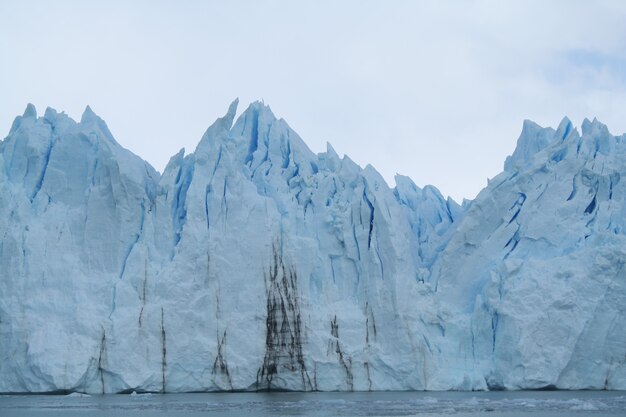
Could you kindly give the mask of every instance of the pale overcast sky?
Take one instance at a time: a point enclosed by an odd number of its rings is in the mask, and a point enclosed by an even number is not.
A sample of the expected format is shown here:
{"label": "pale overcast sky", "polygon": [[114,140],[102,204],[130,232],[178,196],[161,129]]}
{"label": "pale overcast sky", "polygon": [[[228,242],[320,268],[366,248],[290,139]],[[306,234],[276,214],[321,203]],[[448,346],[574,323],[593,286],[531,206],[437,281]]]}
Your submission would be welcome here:
{"label": "pale overcast sky", "polygon": [[395,172],[410,176],[418,185],[433,184],[457,200],[474,197],[501,170],[505,157],[513,151],[524,118],[554,128],[565,114],[579,127],[584,117],[598,117],[615,134],[626,132],[626,1],[131,1],[56,1],[0,0],[0,129],[5,137],[15,116],[31,101],[42,115],[47,105],[78,119],[87,103],[105,120],[118,141],[162,171],[169,158],[183,146],[191,153],[206,128],[225,112],[232,99],[240,97],[240,113],[251,101],[263,99],[278,117],[284,118],[315,152],[325,151],[327,142],[363,166],[370,162],[393,186]]}

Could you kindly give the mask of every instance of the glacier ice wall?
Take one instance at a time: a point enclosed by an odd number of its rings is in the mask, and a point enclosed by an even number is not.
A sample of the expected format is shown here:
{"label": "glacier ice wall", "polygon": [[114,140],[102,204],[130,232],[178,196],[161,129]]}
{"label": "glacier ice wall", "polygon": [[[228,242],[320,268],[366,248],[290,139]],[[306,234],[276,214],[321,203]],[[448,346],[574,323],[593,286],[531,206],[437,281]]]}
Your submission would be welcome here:
{"label": "glacier ice wall", "polygon": [[43,118],[29,105],[0,147],[0,392],[76,391],[106,393],[135,390],[161,392],[274,389],[339,390],[582,388],[626,389],[624,190],[620,177],[626,163],[624,137],[613,137],[600,122],[584,121],[581,136],[566,119],[555,132],[526,121],[516,149],[499,175],[473,201],[460,206],[430,185],[420,189],[408,177],[398,176],[392,190],[370,165],[363,169],[331,148],[315,156],[293,130],[261,103],[253,103],[235,120],[237,101],[207,130],[193,153],[178,152],[161,174],[115,141],[104,122],[87,107],[79,123],[48,108]]}
{"label": "glacier ice wall", "polygon": [[[464,343],[464,355],[471,351],[472,362],[481,370],[489,387],[513,389],[554,387],[576,389],[599,388],[623,389],[625,385],[626,333],[626,273],[624,269],[626,258],[624,187],[623,177],[626,159],[626,135],[616,138],[597,120],[583,122],[581,136],[565,118],[556,131],[526,122],[516,150],[507,161],[504,172],[492,180],[473,202],[465,217],[434,266],[432,276],[438,294],[449,299],[458,316],[463,318],[463,327],[471,330],[471,343]],[[538,151],[533,157],[529,149]]]}

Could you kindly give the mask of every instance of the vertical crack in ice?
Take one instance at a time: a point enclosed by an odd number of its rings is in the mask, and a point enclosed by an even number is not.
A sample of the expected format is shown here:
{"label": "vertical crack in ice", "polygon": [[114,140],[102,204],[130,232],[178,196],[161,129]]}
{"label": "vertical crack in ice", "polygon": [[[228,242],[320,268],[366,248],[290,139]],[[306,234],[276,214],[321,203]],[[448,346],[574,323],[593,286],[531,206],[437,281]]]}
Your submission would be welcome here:
{"label": "vertical crack in ice", "polygon": [[[258,142],[259,114],[257,110],[253,110],[251,117],[251,136],[247,154],[244,163],[250,167],[251,167],[253,162],[254,154],[258,147]],[[247,114],[244,123],[244,129],[245,129],[247,121]]]}
{"label": "vertical crack in ice", "polygon": [[[291,157],[291,146],[289,138],[285,139],[283,135],[281,135],[281,142],[286,142],[286,148],[283,153],[282,155],[283,157],[282,168],[285,169],[289,166]],[[287,135],[289,135],[289,131],[287,129]]]}
{"label": "vertical crack in ice", "polygon": [[226,378],[231,390],[233,389],[232,380],[229,371],[227,362],[224,357],[223,348],[225,344],[226,340],[227,332],[225,328],[222,336],[217,335],[217,341],[218,345],[217,347],[218,351],[213,365],[212,372],[215,376],[218,372]]}
{"label": "vertical crack in ice", "polygon": [[147,262],[148,262],[146,257],[144,264],[144,278],[142,288],[141,300],[142,304],[138,320],[139,327],[141,328],[142,326],[142,321],[144,309],[146,305],[147,289],[148,271]]}
{"label": "vertical crack in ice", "polygon": [[584,211],[585,214],[590,214],[595,210],[597,201],[597,194],[594,194],[594,195],[591,201]]}
{"label": "vertical crack in ice", "polygon": [[111,308],[108,318],[111,319],[112,315],[115,311],[116,309],[117,283],[116,281],[113,285],[112,290],[112,295]]}
{"label": "vertical crack in ice", "polygon": [[365,311],[366,317],[366,345],[369,346],[370,344],[370,328],[371,328],[373,339],[376,340],[377,336],[376,322],[373,310],[370,305],[368,301],[366,301]]}
{"label": "vertical crack in ice", "polygon": [[269,175],[270,169],[271,169],[273,164],[272,163],[271,159],[269,158],[270,136],[272,126],[276,126],[271,123],[267,123],[269,124],[266,124],[266,131],[264,143],[265,149],[265,154],[262,161],[259,165],[259,167],[265,163],[265,162],[269,162],[269,166],[265,172],[265,176]]}
{"label": "vertical crack in ice", "polygon": [[205,198],[204,205],[206,222],[207,230],[210,230],[210,226],[209,205],[209,196],[211,192],[211,185],[207,184],[205,191]]}
{"label": "vertical crack in ice", "polygon": [[521,227],[520,223],[516,221],[516,229],[512,236],[508,241],[504,247],[505,249],[508,247],[510,248],[508,252],[504,255],[504,259],[507,259],[519,243],[520,239],[520,231]]}
{"label": "vertical crack in ice", "polygon": [[106,333],[103,327],[102,334],[100,344],[98,362],[98,367],[97,369],[101,385],[102,394],[106,394],[105,393],[104,370],[103,363],[105,359],[106,349]]}
{"label": "vertical crack in ice", "polygon": [[365,367],[368,383],[368,391],[372,391],[372,382],[370,373],[370,369],[369,362],[365,361],[364,364],[364,369]]}
{"label": "vertical crack in ice", "polygon": [[162,352],[161,368],[162,378],[162,384],[161,393],[166,393],[166,373],[167,363],[166,356],[167,352],[166,347],[166,334],[164,324],[164,310],[161,306],[161,330]]}
{"label": "vertical crack in ice", "polygon": [[377,256],[380,267],[380,269],[381,279],[385,280],[384,271],[384,265],[383,260],[381,256],[379,248],[380,248],[380,246],[378,240],[378,232],[376,238],[376,243],[375,252]]}
{"label": "vertical crack in ice", "polygon": [[570,194],[567,199],[567,201],[568,201],[572,200],[575,196],[577,192],[577,187],[576,180],[578,175],[574,175],[574,176],[572,179],[572,190]]}
{"label": "vertical crack in ice", "polygon": [[186,160],[190,157],[186,157],[182,162],[177,175],[175,187],[176,187],[175,197],[172,203],[172,220],[174,232],[174,238],[173,247],[175,248],[181,239],[182,231],[186,221],[187,212],[186,201],[187,193],[193,178],[195,166],[193,160]]}
{"label": "vertical crack in ice", "polygon": [[211,180],[208,182],[210,183],[213,178],[214,178],[219,165],[221,161],[223,149],[222,146],[222,144],[220,144],[218,151],[218,153],[214,167],[211,176]]}
{"label": "vertical crack in ice", "polygon": [[509,210],[510,211],[515,210],[515,212],[507,224],[511,224],[518,216],[527,198],[526,194],[520,191],[518,199],[514,202],[514,203]]}
{"label": "vertical crack in ice", "polygon": [[475,338],[474,325],[473,320],[470,324],[471,336],[471,344],[472,358],[475,362],[476,361],[475,350]]}
{"label": "vertical crack in ice", "polygon": [[332,178],[333,186],[328,197],[327,195],[326,204],[325,202],[326,207],[329,207],[334,199],[338,191],[337,187],[336,178],[334,177]]}
{"label": "vertical crack in ice", "polygon": [[455,221],[453,214],[452,213],[451,202],[449,199],[445,201],[445,212],[448,218],[450,224],[454,223]]}
{"label": "vertical crack in ice", "polygon": [[496,345],[496,338],[499,321],[499,315],[496,309],[492,314],[491,326],[492,328],[492,353],[496,352],[495,351]]}
{"label": "vertical crack in ice", "polygon": [[[598,212],[598,203],[597,201],[599,189],[599,181],[597,178],[595,182],[592,186],[590,190],[593,194],[592,199],[584,211],[584,215],[591,215],[585,226],[588,228],[594,224],[597,218]],[[586,240],[592,233],[592,229],[585,236]]]}
{"label": "vertical crack in ice", "polygon": [[[210,229],[209,200],[213,190],[213,181],[215,177],[218,167],[221,161],[223,149],[221,144],[220,144],[215,164],[210,178],[207,183],[205,190],[205,198],[204,205],[206,221],[207,229],[208,230]],[[225,189],[223,197],[225,198]]]}
{"label": "vertical crack in ice", "polygon": [[281,372],[298,372],[300,376],[303,390],[311,390],[313,387],[305,364],[303,350],[303,335],[297,283],[298,279],[295,269],[287,267],[283,260],[282,250],[277,250],[277,244],[273,244],[272,258],[269,270],[265,277],[267,314],[266,319],[266,350],[263,363],[257,372],[256,387],[271,390],[274,377]]}
{"label": "vertical crack in ice", "polygon": [[[372,327],[372,333],[375,340],[376,336],[376,329],[373,311],[369,305],[369,301],[366,301],[365,310],[366,322],[365,320],[366,333],[365,340],[366,344],[367,360],[363,364],[365,368],[368,382],[368,391],[372,391],[372,381],[370,373],[370,368],[369,359],[371,354],[370,331],[370,327]],[[371,318],[371,326],[370,323],[370,316]]]}
{"label": "vertical crack in ice", "polygon": [[227,191],[228,191],[227,180],[225,176],[223,185],[222,202],[222,209],[224,216],[224,220],[226,221],[228,217],[228,212]]}
{"label": "vertical crack in ice", "polygon": [[348,391],[353,391],[354,389],[353,383],[352,362],[352,358],[348,356],[347,359],[342,350],[339,339],[339,326],[337,322],[337,317],[335,314],[333,318],[330,322],[331,330],[331,337],[328,343],[327,355],[334,353],[337,355],[338,362],[345,372],[346,374],[346,383]]}
{"label": "vertical crack in ice", "polygon": [[371,246],[371,243],[372,235],[374,224],[374,207],[373,205],[367,196],[366,188],[364,188],[363,193],[363,199],[367,205],[370,211],[369,218],[369,222],[368,243],[368,250]]}
{"label": "vertical crack in ice", "polygon": [[357,251],[357,257],[360,262],[361,258],[360,248],[356,233],[356,226],[354,223],[354,213],[352,210],[350,213],[350,220],[352,227],[352,235]]}
{"label": "vertical crack in ice", "polygon": [[565,127],[561,140],[565,140],[568,136],[571,131],[572,131],[573,126],[569,121]]}
{"label": "vertical crack in ice", "polygon": [[140,223],[137,231],[134,237],[125,254],[122,262],[121,269],[119,275],[119,279],[122,279],[126,270],[127,262],[135,246],[139,240],[142,235],[144,226],[145,218],[145,206],[143,200],[140,205],[141,209]]}
{"label": "vertical crack in ice", "polygon": [[52,150],[54,145],[56,141],[54,134],[51,138],[47,148],[43,156],[43,163],[42,168],[37,181],[34,188],[33,192],[31,194],[30,199],[31,203],[32,203],[42,187],[44,180],[48,167]]}

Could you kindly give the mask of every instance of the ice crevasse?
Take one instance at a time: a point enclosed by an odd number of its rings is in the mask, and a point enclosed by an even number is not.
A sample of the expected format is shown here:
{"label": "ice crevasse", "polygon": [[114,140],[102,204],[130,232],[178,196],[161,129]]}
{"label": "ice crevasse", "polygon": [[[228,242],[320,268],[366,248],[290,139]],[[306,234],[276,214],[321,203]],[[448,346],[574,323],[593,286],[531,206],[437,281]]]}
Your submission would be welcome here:
{"label": "ice crevasse", "polygon": [[584,120],[580,132],[565,118],[556,130],[525,121],[517,147],[500,173],[475,198],[460,205],[431,186],[417,187],[409,177],[398,176],[392,189],[372,166],[361,167],[329,146],[326,152],[315,155],[292,129],[261,102],[252,103],[236,120],[237,100],[224,116],[209,127],[193,153],[174,155],[162,174],[116,142],[103,120],[87,107],[79,123],[49,107],[41,118],[31,104],[15,121],[8,136],[0,143],[0,392],[163,392],[284,389],[293,390],[355,390],[626,389],[626,205],[626,136],[613,136],[601,122]]}

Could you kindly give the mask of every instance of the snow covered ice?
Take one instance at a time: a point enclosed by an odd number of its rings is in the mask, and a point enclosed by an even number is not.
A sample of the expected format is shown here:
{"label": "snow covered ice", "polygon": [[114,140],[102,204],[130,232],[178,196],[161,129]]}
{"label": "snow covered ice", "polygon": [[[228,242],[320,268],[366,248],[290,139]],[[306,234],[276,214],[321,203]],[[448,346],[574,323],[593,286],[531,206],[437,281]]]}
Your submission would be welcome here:
{"label": "snow covered ice", "polygon": [[315,155],[292,129],[261,103],[253,103],[235,120],[237,101],[208,129],[193,153],[174,155],[162,174],[117,143],[104,122],[87,107],[79,123],[49,108],[41,118],[31,105],[16,119],[0,151],[0,392],[37,392],[74,391],[90,393],[280,389],[303,390],[465,390],[541,388],[626,389],[626,277],[625,198],[626,136],[614,137],[602,123],[584,120],[580,134],[566,118],[556,130],[525,122],[518,144],[501,173],[472,201],[459,205],[430,185],[420,189],[408,177],[396,176],[396,187],[390,188],[371,165],[363,168],[332,150]]}

